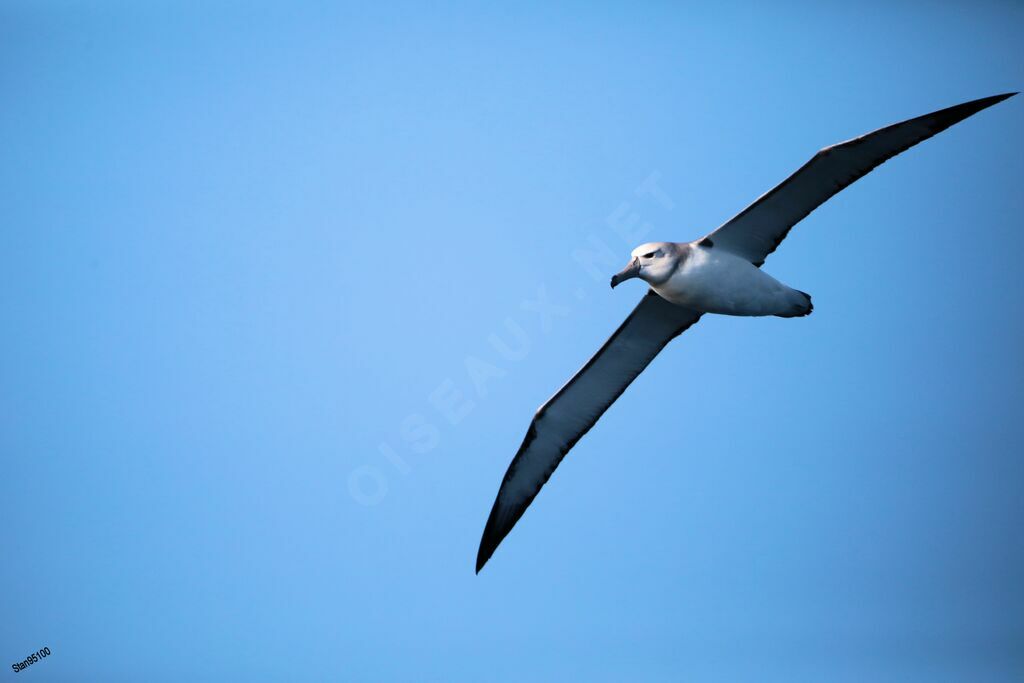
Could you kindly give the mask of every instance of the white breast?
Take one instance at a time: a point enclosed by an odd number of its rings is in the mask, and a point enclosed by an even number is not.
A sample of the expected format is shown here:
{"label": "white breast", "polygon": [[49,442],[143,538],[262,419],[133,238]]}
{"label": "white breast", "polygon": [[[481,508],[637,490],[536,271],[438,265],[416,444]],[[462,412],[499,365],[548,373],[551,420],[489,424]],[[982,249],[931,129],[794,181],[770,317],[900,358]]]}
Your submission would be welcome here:
{"label": "white breast", "polygon": [[792,308],[795,296],[803,301],[802,295],[778,281],[748,261],[721,249],[694,246],[688,257],[667,282],[654,287],[659,294],[670,301],[703,312],[748,316],[776,315]]}

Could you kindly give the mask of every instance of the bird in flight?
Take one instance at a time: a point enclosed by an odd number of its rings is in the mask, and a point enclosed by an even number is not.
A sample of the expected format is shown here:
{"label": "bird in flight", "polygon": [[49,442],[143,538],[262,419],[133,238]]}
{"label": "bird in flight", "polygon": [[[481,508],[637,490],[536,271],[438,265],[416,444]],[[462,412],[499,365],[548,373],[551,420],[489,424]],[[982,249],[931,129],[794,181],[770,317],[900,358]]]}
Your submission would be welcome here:
{"label": "bird in flight", "polygon": [[629,264],[610,279],[612,288],[631,278],[642,279],[651,287],[630,315],[587,363],[536,412],[520,448],[506,472],[484,529],[476,562],[477,574],[526,510],[566,454],[655,357],[673,339],[695,324],[706,313],[745,316],[799,317],[812,313],[811,296],[785,285],[760,269],[767,256],[777,248],[792,227],[824,202],[890,158],[986,108],[1018,93],[1007,93],[967,102],[908,120],[823,149],[789,177],[711,233],[691,242],[652,242],[634,248]]}

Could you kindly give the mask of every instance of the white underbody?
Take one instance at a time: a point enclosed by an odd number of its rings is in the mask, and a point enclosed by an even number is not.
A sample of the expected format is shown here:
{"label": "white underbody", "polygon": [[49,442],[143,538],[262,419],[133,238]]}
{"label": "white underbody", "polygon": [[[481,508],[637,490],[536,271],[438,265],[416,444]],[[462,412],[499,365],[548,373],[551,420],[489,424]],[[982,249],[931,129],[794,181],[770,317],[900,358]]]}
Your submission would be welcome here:
{"label": "white underbody", "polygon": [[805,295],[783,284],[746,260],[720,248],[695,246],[686,259],[665,282],[652,286],[659,295],[672,302],[702,312],[742,316],[761,316],[776,315],[789,316],[806,314],[810,303]]}

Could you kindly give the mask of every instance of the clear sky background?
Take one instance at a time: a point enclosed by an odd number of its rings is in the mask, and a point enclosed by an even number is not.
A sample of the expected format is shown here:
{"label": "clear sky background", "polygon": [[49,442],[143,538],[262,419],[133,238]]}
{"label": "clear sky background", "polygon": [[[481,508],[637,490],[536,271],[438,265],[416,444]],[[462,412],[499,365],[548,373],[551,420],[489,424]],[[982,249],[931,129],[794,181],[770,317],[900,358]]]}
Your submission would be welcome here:
{"label": "clear sky background", "polygon": [[[815,314],[800,320],[708,318],[667,348],[569,456],[479,577],[472,572],[478,540],[498,486],[536,408],[589,357],[639,300],[644,285],[606,286],[638,240],[690,240],[714,228],[827,145],[936,108],[1024,87],[1024,8],[1013,2],[719,4],[715,10],[660,4],[486,5],[6,2],[0,10],[0,316],[0,530],[0,680],[67,681],[678,681],[1019,681],[1024,674],[1024,360],[1024,191],[1024,98],[1005,101],[886,164],[801,222],[765,269],[815,298]],[[602,242],[614,253],[592,277],[573,252]],[[19,674],[9,666],[45,645],[53,655]],[[665,195],[636,192],[652,176]]]}

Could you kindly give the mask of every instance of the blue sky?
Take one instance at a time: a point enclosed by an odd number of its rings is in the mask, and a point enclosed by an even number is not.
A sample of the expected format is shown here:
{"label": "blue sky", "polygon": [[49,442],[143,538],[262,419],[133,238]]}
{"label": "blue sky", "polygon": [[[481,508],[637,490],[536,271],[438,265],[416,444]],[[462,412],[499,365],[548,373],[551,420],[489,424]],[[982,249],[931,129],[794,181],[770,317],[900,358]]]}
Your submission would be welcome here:
{"label": "blue sky", "polygon": [[[643,286],[606,287],[634,245],[618,234],[627,223],[650,239],[688,240],[707,232],[794,170],[818,148],[913,115],[1024,86],[1024,9],[1013,3],[786,3],[778,7],[534,3],[518,6],[308,3],[5,3],[0,12],[2,187],[0,410],[0,515],[6,550],[0,569],[0,654],[6,667],[45,645],[53,652],[17,680],[675,681],[680,680],[1018,680],[1024,670],[1022,401],[1024,102],[1015,98],[971,119],[876,170],[799,224],[765,270],[815,297],[815,314],[799,320],[709,318],[672,344],[577,446],[479,577],[472,573],[478,540],[499,483],[536,407],[591,355],[637,302]],[[598,280],[572,256],[595,239],[615,253]],[[648,179],[665,195],[636,191]]]}

